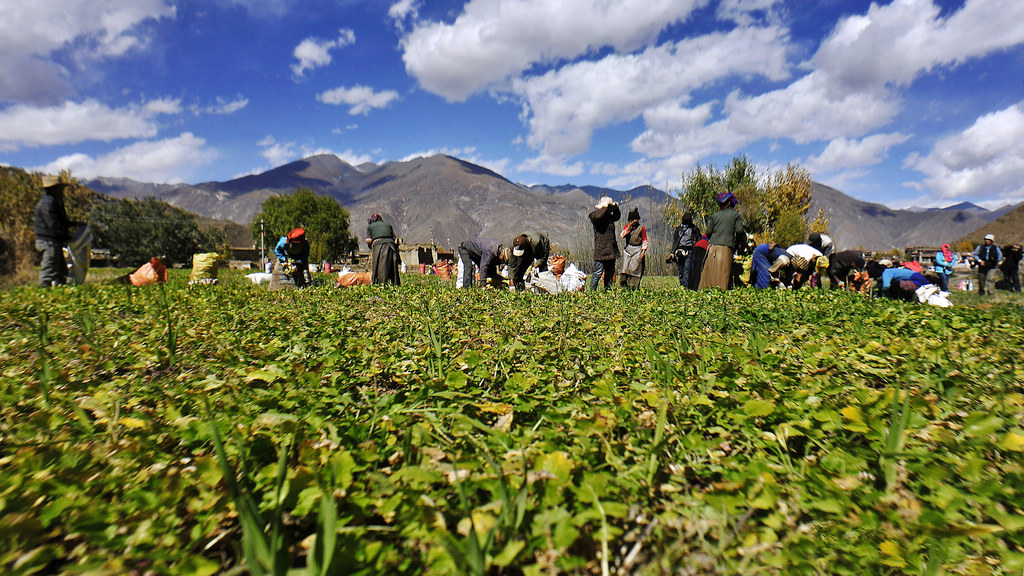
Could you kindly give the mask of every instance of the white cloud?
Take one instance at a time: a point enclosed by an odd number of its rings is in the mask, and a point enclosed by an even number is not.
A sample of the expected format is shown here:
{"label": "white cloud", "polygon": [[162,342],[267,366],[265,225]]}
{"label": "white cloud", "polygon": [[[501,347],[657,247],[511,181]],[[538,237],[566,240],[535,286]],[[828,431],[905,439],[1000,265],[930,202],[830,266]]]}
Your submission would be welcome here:
{"label": "white cloud", "polygon": [[173,114],[180,111],[180,103],[176,100],[153,100],[143,105],[117,109],[112,109],[94,100],[86,100],[82,102],[66,102],[60,106],[42,107],[15,105],[0,111],[0,150],[16,150],[22,147],[31,147],[72,144],[88,141],[108,141],[130,138],[150,138],[158,132],[155,117],[162,114]]}
{"label": "white cloud", "polygon": [[404,30],[406,21],[418,19],[418,11],[419,3],[415,0],[400,0],[391,6],[388,11],[388,17],[392,19],[399,30]]}
{"label": "white cloud", "polygon": [[[657,122],[664,119],[663,111],[689,99],[692,92],[727,77],[753,75],[779,80],[787,76],[786,31],[776,28],[736,29],[727,34],[712,34],[649,48],[638,54],[608,56],[596,62],[579,62],[545,74],[513,82],[513,90],[523,98],[530,125],[529,145],[549,155],[578,154],[588,150],[594,129],[640,117]],[[650,150],[651,155],[670,155],[670,151],[657,152]],[[708,115],[709,107],[700,108],[700,114]]]}
{"label": "white cloud", "polygon": [[453,23],[421,22],[401,41],[407,72],[418,80],[424,89],[442,96],[451,101],[461,101],[480,89],[518,75],[538,63],[552,63],[576,57],[602,47],[610,47],[623,52],[634,51],[655,40],[659,31],[672,24],[686,19],[694,9],[706,4],[708,0],[650,0],[643,2],[594,2],[590,0],[564,0],[557,2],[546,0],[470,0]]}
{"label": "white cloud", "polygon": [[355,152],[350,149],[347,149],[343,152],[335,153],[340,159],[353,166],[357,167],[362,164],[369,163],[374,163],[375,161],[372,156],[365,154],[360,154]]}
{"label": "white cloud", "polygon": [[303,77],[306,71],[329,65],[332,61],[331,50],[351,45],[355,42],[355,33],[350,29],[340,29],[338,38],[334,40],[321,40],[313,37],[303,40],[293,51],[293,56],[299,61],[291,67],[294,74],[299,78]]}
{"label": "white cloud", "polygon": [[772,11],[777,4],[781,4],[783,0],[722,0],[717,9],[717,15],[719,19],[735,22],[743,26],[749,26],[758,18],[754,17],[758,14],[762,14],[767,17],[773,16]]}
{"label": "white cloud", "polygon": [[878,164],[888,157],[889,150],[894,146],[907,142],[912,136],[900,133],[873,134],[860,140],[851,140],[844,138],[838,138],[831,141],[820,155],[810,157],[804,166],[812,173],[823,172],[831,172],[861,168]]}
{"label": "white cloud", "polygon": [[367,114],[373,108],[385,108],[393,101],[399,98],[398,92],[389,90],[376,92],[370,87],[358,85],[350,88],[342,87],[329,90],[316,96],[318,101],[333,105],[349,105],[349,115]]}
{"label": "white cloud", "polygon": [[212,163],[217,158],[217,152],[205,146],[205,140],[186,132],[177,137],[156,141],[137,142],[96,158],[80,153],[62,157],[47,165],[32,170],[48,173],[55,173],[61,170],[69,170],[77,177],[84,178],[105,177],[123,177],[145,182],[168,183],[185,182],[195,169]]}
{"label": "white cloud", "polygon": [[177,14],[174,5],[164,0],[24,0],[5,3],[0,25],[0,101],[39,103],[59,101],[68,71],[54,62],[52,56],[54,52],[74,45],[74,60],[83,65],[96,58],[121,56],[133,48],[145,46],[149,41],[140,25],[151,19],[172,18]]}
{"label": "white cloud", "polygon": [[1016,199],[1024,196],[1024,140],[1020,139],[1024,131],[1024,101],[1002,110],[980,117],[967,129],[938,141],[927,156],[910,155],[903,164],[926,175],[922,184],[911,184],[917,189],[930,191],[934,197],[945,199],[961,198]]}
{"label": "white cloud", "polygon": [[271,167],[277,167],[285,164],[297,158],[298,154],[295,150],[295,142],[279,143],[272,136],[268,136],[262,140],[258,144],[262,149],[261,155],[270,162]]}
{"label": "white cloud", "polygon": [[906,86],[921,74],[939,66],[957,65],[971,59],[1024,42],[1024,2],[1009,2],[1001,0],[968,0],[961,9],[944,18],[940,18],[940,8],[930,0],[897,0],[883,6],[873,3],[866,14],[849,17],[840,21],[812,59],[813,66],[828,73],[833,81],[842,84],[841,89],[877,89],[888,84]]}
{"label": "white cloud", "polygon": [[192,113],[196,115],[204,114],[211,115],[229,115],[245,108],[250,103],[248,99],[239,94],[235,100],[229,101],[221,97],[217,97],[215,104],[203,107],[193,106],[191,108]]}
{"label": "white cloud", "polygon": [[584,171],[584,166],[582,161],[578,161],[573,163],[568,163],[566,156],[551,156],[543,154],[539,156],[525,160],[518,165],[516,169],[521,172],[534,172],[548,174],[563,177],[575,177],[581,175]]}

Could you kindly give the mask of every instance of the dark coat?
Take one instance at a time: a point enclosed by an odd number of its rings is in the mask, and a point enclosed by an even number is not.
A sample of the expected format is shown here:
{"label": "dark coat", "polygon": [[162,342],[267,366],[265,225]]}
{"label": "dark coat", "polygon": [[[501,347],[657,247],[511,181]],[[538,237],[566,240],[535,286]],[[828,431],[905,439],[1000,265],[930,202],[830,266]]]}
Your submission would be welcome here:
{"label": "dark coat", "polygon": [[464,241],[460,247],[464,249],[468,252],[473,263],[479,267],[481,281],[498,278],[498,267],[500,263],[500,252],[503,245],[497,240],[490,238],[478,237]]}
{"label": "dark coat", "polygon": [[619,251],[614,223],[620,219],[621,215],[618,205],[613,204],[594,210],[588,214],[594,229],[594,260],[614,260],[618,257]]}
{"label": "dark coat", "polygon": [[71,238],[70,230],[71,223],[67,216],[64,204],[63,197],[52,194],[44,194],[35,207],[34,218],[34,228],[36,237],[41,240],[64,243]]}

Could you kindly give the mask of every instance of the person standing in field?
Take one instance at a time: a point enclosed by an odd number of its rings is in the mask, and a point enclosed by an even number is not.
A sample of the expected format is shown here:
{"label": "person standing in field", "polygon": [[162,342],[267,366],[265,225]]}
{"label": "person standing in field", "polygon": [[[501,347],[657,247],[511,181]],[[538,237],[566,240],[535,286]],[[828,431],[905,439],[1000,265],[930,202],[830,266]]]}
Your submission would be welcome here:
{"label": "person standing in field", "polygon": [[638,208],[634,207],[630,211],[627,217],[627,224],[623,228],[621,235],[625,240],[621,270],[621,286],[634,290],[639,287],[645,268],[645,256],[649,245],[646,228],[640,224],[640,217]]}
{"label": "person standing in field", "polygon": [[716,198],[719,209],[710,219],[707,233],[710,245],[701,276],[700,289],[717,287],[723,290],[728,290],[732,267],[733,249],[737,238],[744,230],[742,219],[740,215],[734,208],[737,202],[736,197],[730,192],[722,192]]}
{"label": "person standing in field", "polygon": [[590,283],[590,290],[596,290],[600,279],[602,280],[604,289],[607,290],[611,287],[615,271],[615,263],[619,251],[616,238],[615,223],[621,218],[621,213],[617,204],[610,197],[604,196],[600,200],[593,210],[588,215],[594,230],[594,268]]}
{"label": "person standing in field", "polygon": [[994,244],[994,234],[987,234],[984,238],[984,242],[976,247],[974,254],[974,261],[972,265],[976,265],[978,269],[977,271],[978,291],[979,295],[992,294],[992,289],[987,286],[989,272],[997,267],[1002,259],[1002,254],[999,247]]}
{"label": "person standing in field", "polygon": [[548,270],[548,259],[550,255],[550,241],[547,236],[539,232],[528,232],[517,236],[513,239],[511,254],[509,258],[509,272],[513,285],[517,291],[525,291],[525,281],[524,277],[531,264],[539,273]]}
{"label": "person standing in field", "polygon": [[388,283],[394,286],[400,286],[399,264],[400,260],[396,236],[392,226],[381,218],[381,214],[373,214],[368,220],[365,240],[371,251],[371,284],[375,285]]}
{"label": "person standing in field", "polygon": [[694,224],[692,214],[688,212],[683,215],[681,223],[673,230],[673,253],[670,257],[670,261],[674,261],[677,267],[680,286],[689,288],[694,261],[690,259],[695,245],[701,237],[701,233],[698,227]]}
{"label": "person standing in field", "polygon": [[941,291],[948,291],[948,281],[949,277],[953,272],[953,267],[958,260],[957,255],[953,253],[949,244],[943,244],[939,252],[936,253],[934,259],[934,268],[939,280],[939,287]]}
{"label": "person standing in field", "polygon": [[497,240],[490,238],[478,237],[464,241],[459,247],[458,252],[462,271],[461,282],[457,287],[466,288],[474,286],[477,269],[482,285],[497,288],[502,287],[504,283],[498,271],[499,266],[509,260],[510,250]]}
{"label": "person standing in field", "polygon": [[42,183],[44,194],[36,204],[34,212],[34,230],[36,238],[36,249],[42,253],[39,281],[40,286],[47,287],[66,284],[68,269],[63,250],[64,245],[71,239],[70,229],[73,224],[67,216],[64,200],[65,183],[55,176],[42,176]]}
{"label": "person standing in field", "polygon": [[1000,270],[1003,274],[1004,278],[1009,290],[1015,292],[1021,292],[1021,285],[1019,269],[1022,258],[1022,245],[1008,245],[1003,247],[1002,251],[1003,255],[1003,261],[1000,266]]}

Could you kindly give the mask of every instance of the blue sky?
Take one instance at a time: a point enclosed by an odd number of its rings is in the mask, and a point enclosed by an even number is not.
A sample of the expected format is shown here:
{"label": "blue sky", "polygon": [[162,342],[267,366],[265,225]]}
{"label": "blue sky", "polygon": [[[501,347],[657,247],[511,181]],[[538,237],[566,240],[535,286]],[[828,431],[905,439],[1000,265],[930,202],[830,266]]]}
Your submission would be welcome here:
{"label": "blue sky", "polygon": [[991,208],[1024,200],[1024,3],[1019,0],[901,0],[874,3],[851,0],[121,0],[0,0],[0,163],[48,172],[69,168],[76,177],[121,176],[148,182],[217,182],[266,170],[315,153],[333,153],[350,163],[381,162],[444,153],[479,163],[523,184],[587,184],[624,189],[643,184],[672,189],[698,164],[721,166],[742,153],[764,170],[799,163],[817,180],[861,199],[895,206],[943,206],[966,200]]}

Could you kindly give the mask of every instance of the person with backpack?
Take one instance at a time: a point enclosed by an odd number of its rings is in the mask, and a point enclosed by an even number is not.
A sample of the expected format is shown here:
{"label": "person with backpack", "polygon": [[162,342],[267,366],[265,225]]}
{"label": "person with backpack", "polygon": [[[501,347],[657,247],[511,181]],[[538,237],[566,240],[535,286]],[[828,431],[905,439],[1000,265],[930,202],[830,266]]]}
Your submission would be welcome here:
{"label": "person with backpack", "polygon": [[688,212],[682,216],[681,224],[673,230],[673,251],[666,262],[673,262],[677,265],[679,284],[685,288],[690,288],[690,279],[694,263],[690,257],[697,242],[701,237],[701,231],[694,223],[692,214]]}
{"label": "person with backpack", "polygon": [[978,295],[992,294],[992,289],[987,287],[988,273],[997,267],[1002,259],[1002,254],[1000,248],[994,244],[994,235],[990,233],[985,236],[983,244],[976,247],[972,267],[977,266]]}

